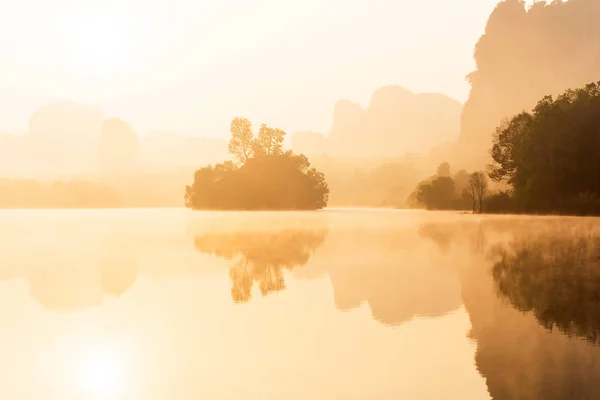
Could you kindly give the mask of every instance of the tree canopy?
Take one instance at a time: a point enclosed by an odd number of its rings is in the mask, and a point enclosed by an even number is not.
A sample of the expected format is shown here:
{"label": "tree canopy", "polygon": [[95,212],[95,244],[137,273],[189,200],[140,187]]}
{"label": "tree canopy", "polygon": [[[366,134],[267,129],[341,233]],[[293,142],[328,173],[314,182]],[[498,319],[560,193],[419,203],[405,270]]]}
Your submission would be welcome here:
{"label": "tree canopy", "polygon": [[523,112],[504,122],[496,131],[491,152],[493,163],[490,167],[490,177],[497,181],[505,181],[512,187],[517,207],[526,212],[600,213],[600,82],[590,84],[580,89],[567,91],[555,99],[550,96],[544,97],[531,113]]}
{"label": "tree canopy", "polygon": [[417,193],[417,198],[421,204],[425,204],[428,209],[435,209],[440,210],[453,208],[453,203],[456,197],[455,194],[455,185],[453,179],[448,176],[438,176],[430,183],[426,183],[419,185]]}
{"label": "tree canopy", "polygon": [[266,209],[279,210],[283,209],[294,210],[323,209],[328,204],[329,190],[324,174],[311,167],[306,156],[283,150],[284,131],[262,125],[257,136],[253,134],[250,121],[244,118],[235,118],[231,124],[231,139],[229,143],[229,150],[237,162],[227,161],[213,166],[209,165],[196,171],[193,184],[186,187],[185,200],[186,206],[193,209],[232,209],[245,210]]}

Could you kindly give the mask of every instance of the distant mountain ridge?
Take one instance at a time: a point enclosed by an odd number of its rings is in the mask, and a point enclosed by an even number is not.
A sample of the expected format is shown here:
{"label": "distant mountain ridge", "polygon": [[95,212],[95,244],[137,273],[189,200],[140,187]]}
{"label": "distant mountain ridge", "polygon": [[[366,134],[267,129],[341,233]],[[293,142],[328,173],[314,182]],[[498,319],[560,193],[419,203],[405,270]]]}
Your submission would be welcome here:
{"label": "distant mountain ridge", "polygon": [[[388,85],[375,90],[366,109],[355,103],[348,100],[341,100],[334,106],[333,123],[329,134],[320,141],[316,138],[314,133],[297,132],[292,139],[294,150],[337,157],[393,157],[411,153],[420,153],[425,154],[433,147],[456,140],[460,131],[460,117],[462,110],[461,103],[441,93],[415,93],[396,85]],[[323,143],[320,149],[319,142]]]}

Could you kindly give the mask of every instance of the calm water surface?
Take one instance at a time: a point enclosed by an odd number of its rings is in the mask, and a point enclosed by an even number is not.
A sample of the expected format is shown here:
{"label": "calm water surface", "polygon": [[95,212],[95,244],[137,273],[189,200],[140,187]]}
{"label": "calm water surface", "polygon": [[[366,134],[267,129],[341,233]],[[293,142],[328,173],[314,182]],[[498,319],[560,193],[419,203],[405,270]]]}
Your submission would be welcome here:
{"label": "calm water surface", "polygon": [[331,210],[302,213],[247,213],[191,212],[183,209],[139,210],[51,211],[0,211],[0,399],[184,399],[600,399],[600,220],[584,218],[525,217],[481,217],[451,213],[365,210]]}

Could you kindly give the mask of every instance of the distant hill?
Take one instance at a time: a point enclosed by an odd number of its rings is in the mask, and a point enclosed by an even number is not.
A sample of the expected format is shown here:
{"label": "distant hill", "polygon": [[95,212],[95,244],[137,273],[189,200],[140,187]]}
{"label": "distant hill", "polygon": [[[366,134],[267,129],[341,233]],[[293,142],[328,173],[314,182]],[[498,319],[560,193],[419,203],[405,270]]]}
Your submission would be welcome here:
{"label": "distant hill", "polygon": [[160,170],[163,172],[210,163],[214,164],[228,158],[227,140],[217,138],[193,136],[170,132],[156,132],[138,138],[134,128],[118,118],[106,119],[101,110],[95,107],[68,101],[56,101],[42,106],[29,118],[29,131],[18,135],[0,131],[0,177],[5,177],[50,180],[87,177],[100,173],[133,173],[137,170],[144,173]]}
{"label": "distant hill", "polygon": [[29,121],[29,134],[38,137],[45,137],[57,140],[91,141],[95,142],[99,139],[104,121],[104,117],[102,111],[98,108],[91,106],[68,101],[57,101],[45,105],[39,108],[31,117]]}
{"label": "distant hill", "polygon": [[196,167],[200,165],[221,162],[229,157],[226,139],[182,135],[178,133],[157,131],[147,136],[142,137],[140,142],[141,148],[141,162],[147,167],[167,167],[171,168],[176,167],[192,166]]}
{"label": "distant hill", "polygon": [[96,155],[104,118],[103,113],[99,108],[67,101],[59,101],[47,104],[39,108],[32,116],[29,121],[29,131],[20,142],[21,159],[27,164],[25,169],[32,170],[45,170],[49,172],[63,173],[73,171],[91,171],[96,169]]}
{"label": "distant hill", "polygon": [[346,157],[390,157],[399,156],[409,153],[420,153],[425,154],[433,147],[455,140],[460,130],[461,103],[445,95],[437,93],[424,93],[416,94],[399,86],[392,85],[379,88],[373,93],[370,103],[366,109],[348,100],[341,100],[335,105],[332,126],[328,136],[322,141],[324,149],[319,149],[321,142],[314,133],[298,133],[294,135],[293,145],[295,151]]}
{"label": "distant hill", "polygon": [[322,133],[307,131],[303,131],[301,132],[297,132],[293,134],[291,139],[292,143],[292,148],[294,152],[304,154],[308,156],[319,156],[323,155],[325,148],[325,137]]}

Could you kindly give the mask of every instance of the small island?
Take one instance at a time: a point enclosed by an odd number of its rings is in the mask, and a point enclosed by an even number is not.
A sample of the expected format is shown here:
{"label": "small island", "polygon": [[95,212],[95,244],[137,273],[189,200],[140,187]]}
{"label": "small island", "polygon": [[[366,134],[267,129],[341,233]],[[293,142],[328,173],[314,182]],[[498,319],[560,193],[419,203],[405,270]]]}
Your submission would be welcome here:
{"label": "small island", "polygon": [[230,125],[231,138],[227,147],[236,161],[226,161],[215,166],[209,165],[196,171],[193,184],[186,187],[185,198],[186,207],[196,210],[317,210],[327,206],[329,190],[324,174],[311,167],[306,156],[283,150],[284,131],[262,124],[257,135],[253,134],[251,122],[245,118],[234,118]]}

